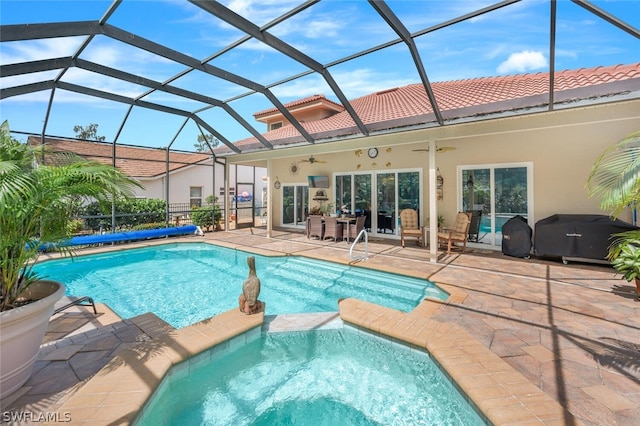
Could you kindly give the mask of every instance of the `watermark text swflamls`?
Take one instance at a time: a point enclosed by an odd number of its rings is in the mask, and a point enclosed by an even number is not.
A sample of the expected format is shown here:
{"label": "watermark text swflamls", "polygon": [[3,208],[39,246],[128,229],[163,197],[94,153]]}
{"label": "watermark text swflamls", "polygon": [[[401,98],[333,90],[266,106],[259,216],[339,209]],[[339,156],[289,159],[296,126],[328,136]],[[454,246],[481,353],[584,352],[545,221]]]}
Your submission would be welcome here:
{"label": "watermark text swflamls", "polygon": [[19,411],[5,411],[1,413],[2,421],[4,423],[16,422],[21,423],[55,422],[67,423],[71,421],[71,413],[67,412],[41,412]]}

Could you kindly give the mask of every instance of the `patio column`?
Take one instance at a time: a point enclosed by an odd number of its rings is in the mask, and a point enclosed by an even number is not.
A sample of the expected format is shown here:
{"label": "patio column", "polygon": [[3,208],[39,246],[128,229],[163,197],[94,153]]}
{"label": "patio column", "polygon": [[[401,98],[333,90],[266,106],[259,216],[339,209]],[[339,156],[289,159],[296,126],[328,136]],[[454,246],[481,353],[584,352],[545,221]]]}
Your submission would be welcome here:
{"label": "patio column", "polygon": [[429,180],[429,239],[430,263],[437,263],[437,251],[438,247],[437,232],[438,231],[437,227],[438,223],[437,217],[437,201],[436,178],[437,168],[435,163],[436,155],[436,146],[434,140],[429,140],[428,160]]}
{"label": "patio column", "polygon": [[267,216],[267,237],[272,239],[273,222],[272,224],[273,200],[273,189],[274,180],[273,182],[272,162],[270,158],[267,161]]}

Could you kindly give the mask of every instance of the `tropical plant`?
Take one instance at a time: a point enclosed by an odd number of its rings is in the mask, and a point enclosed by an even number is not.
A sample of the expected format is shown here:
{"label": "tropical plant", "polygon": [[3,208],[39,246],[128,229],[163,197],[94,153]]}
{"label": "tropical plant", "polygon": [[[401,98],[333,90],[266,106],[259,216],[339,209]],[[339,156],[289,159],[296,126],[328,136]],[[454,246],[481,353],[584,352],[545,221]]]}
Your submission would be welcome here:
{"label": "tropical plant", "polygon": [[[611,217],[616,218],[628,207],[635,208],[640,201],[640,130],[632,133],[613,146],[607,149],[595,162],[586,184],[589,196],[598,196],[601,200],[601,209],[608,212]],[[640,277],[640,230],[632,230],[626,232],[615,234],[615,238],[611,244],[607,256],[613,266],[628,282]]]}
{"label": "tropical plant", "polygon": [[[133,196],[133,188],[142,186],[114,167],[93,161],[87,161],[72,153],[46,153],[42,146],[34,147],[20,142],[11,137],[8,122],[4,121],[0,128],[0,311],[12,309],[19,294],[39,278],[32,268],[43,247],[54,246],[65,254],[73,254],[72,248],[61,244],[72,235],[73,227],[69,226],[72,212],[78,199],[93,199],[105,202],[121,197]],[[46,158],[46,162],[37,163]]]}
{"label": "tropical plant", "polygon": [[640,130],[632,133],[613,146],[607,149],[594,163],[586,185],[590,196],[598,196],[601,200],[601,209],[608,212],[613,217],[617,217],[627,207],[637,205],[640,200]]}
{"label": "tropical plant", "polygon": [[[625,236],[621,241],[621,243],[613,245],[610,256],[612,257],[612,264],[616,271],[622,275],[624,279],[630,282],[640,278],[640,235],[636,235],[636,239],[630,236]],[[637,233],[637,231],[631,231]]]}

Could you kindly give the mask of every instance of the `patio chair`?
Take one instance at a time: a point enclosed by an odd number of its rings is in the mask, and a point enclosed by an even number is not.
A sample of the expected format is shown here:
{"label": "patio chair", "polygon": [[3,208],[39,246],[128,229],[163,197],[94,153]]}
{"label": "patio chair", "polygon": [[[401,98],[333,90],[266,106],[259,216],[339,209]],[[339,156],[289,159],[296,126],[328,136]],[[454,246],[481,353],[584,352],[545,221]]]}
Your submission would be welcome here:
{"label": "patio chair", "polygon": [[322,216],[318,215],[310,215],[308,219],[308,231],[307,238],[313,237],[317,237],[322,241],[324,234],[324,225]]}
{"label": "patio chair", "polygon": [[366,218],[365,216],[358,216],[356,219],[355,224],[347,226],[344,229],[343,236],[348,240],[354,240],[363,229]]}
{"label": "patio chair", "polygon": [[337,222],[337,217],[325,217],[324,222],[324,234],[322,240],[330,238],[337,242],[338,238],[343,238],[343,224]]}
{"label": "patio chair", "polygon": [[418,214],[416,210],[412,209],[405,209],[400,212],[401,245],[404,249],[405,245],[405,238],[411,238],[415,239],[417,244],[421,247],[424,243],[423,238],[423,229],[419,226],[418,221]]}
{"label": "patio chair", "polygon": [[482,210],[471,210],[465,212],[471,214],[469,230],[468,235],[468,241],[477,242],[479,241],[479,236],[480,226],[482,214]]}
{"label": "patio chair", "polygon": [[438,232],[438,240],[439,244],[447,246],[447,254],[451,254],[454,247],[461,243],[461,252],[464,253],[469,233],[469,229],[471,218],[471,213],[459,212],[456,216],[456,218],[452,228],[446,228]]}

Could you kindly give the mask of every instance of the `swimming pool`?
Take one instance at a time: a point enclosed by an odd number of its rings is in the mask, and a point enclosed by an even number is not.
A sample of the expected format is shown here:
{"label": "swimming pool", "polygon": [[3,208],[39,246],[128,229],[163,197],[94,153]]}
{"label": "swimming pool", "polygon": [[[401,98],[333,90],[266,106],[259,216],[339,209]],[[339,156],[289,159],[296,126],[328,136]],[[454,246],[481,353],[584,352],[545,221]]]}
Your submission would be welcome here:
{"label": "swimming pool", "polygon": [[121,317],[127,319],[150,311],[178,329],[238,306],[238,297],[242,290],[242,285],[248,274],[246,257],[255,255],[257,274],[261,281],[260,299],[266,303],[266,314],[325,312],[338,311],[337,304],[339,298],[353,297],[406,312],[412,311],[425,296],[447,299],[448,294],[426,280],[293,256],[266,257],[203,243],[173,243],[135,249],[46,261],[36,265],[34,269],[43,277],[59,281],[65,284],[68,295],[92,297],[96,302],[105,303]]}
{"label": "swimming pool", "polygon": [[214,352],[209,360],[196,365],[180,364],[167,376],[143,411],[135,425],[209,424],[214,425],[396,425],[485,425],[483,421],[426,353],[354,331],[350,328],[332,330],[264,334],[256,339],[234,350]]}

